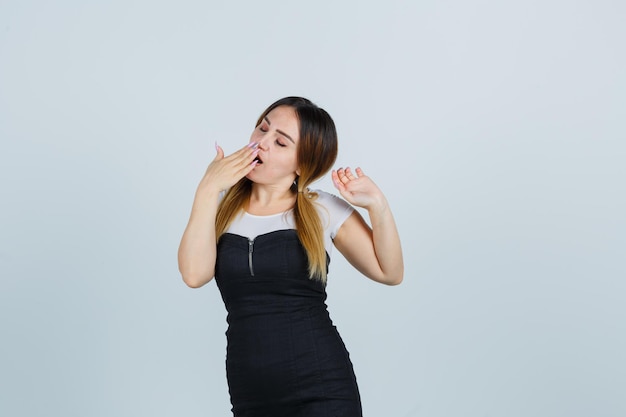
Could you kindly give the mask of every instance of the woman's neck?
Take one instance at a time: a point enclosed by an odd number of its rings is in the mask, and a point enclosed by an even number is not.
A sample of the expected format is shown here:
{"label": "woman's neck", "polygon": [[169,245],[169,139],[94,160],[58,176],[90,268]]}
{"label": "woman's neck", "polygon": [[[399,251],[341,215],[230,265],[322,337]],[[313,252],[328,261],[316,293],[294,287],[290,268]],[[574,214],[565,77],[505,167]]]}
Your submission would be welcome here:
{"label": "woman's neck", "polygon": [[294,207],[296,196],[291,189],[278,188],[270,186],[265,186],[257,184],[253,184],[248,204],[246,210],[249,213],[255,215],[269,215],[284,212]]}

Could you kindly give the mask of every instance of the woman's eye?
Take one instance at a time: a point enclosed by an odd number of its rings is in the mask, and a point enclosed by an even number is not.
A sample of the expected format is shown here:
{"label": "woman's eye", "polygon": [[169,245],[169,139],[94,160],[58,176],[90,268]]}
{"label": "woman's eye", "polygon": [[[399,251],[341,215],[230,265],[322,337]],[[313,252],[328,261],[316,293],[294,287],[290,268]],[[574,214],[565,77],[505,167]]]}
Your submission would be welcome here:
{"label": "woman's eye", "polygon": [[269,130],[265,127],[261,126],[260,128],[261,132],[265,132],[264,133],[268,131]]}
{"label": "woman's eye", "polygon": [[280,140],[276,140],[276,144],[281,147],[286,147],[286,144],[282,143]]}

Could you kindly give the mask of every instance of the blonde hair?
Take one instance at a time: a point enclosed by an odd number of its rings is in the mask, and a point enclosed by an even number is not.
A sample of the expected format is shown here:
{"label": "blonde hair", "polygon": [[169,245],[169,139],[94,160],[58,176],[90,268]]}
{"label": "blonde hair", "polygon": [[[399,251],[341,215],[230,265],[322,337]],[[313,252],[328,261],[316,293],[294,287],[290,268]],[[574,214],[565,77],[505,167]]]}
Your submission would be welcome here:
{"label": "blonde hair", "polygon": [[[338,144],[335,124],[327,112],[307,99],[300,97],[287,97],[277,101],[268,107],[257,120],[257,127],[269,112],[278,107],[285,106],[293,108],[298,119],[300,138],[297,151],[297,157],[300,174],[296,179],[291,191],[297,194],[293,212],[297,235],[307,254],[309,277],[326,283],[328,261],[324,244],[323,226],[315,205],[316,194],[309,191],[308,187],[330,170],[336,159]],[[252,182],[244,177],[227,191],[219,206],[216,221],[216,235],[218,240],[228,227],[249,201]]]}

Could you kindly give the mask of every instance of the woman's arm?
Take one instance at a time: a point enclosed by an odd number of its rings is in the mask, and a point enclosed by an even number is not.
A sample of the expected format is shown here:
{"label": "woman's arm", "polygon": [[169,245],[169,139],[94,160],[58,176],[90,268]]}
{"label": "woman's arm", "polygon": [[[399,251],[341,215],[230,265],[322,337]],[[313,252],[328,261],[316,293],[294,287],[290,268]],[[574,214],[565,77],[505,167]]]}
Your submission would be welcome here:
{"label": "woman's arm", "polygon": [[338,249],[354,267],[366,276],[375,281],[389,285],[396,285],[402,282],[404,270],[402,252],[399,236],[391,210],[385,196],[370,178],[366,176],[360,168],[356,169],[356,177],[349,168],[332,171],[333,182],[342,195],[349,203],[367,210],[372,227],[370,228],[360,214],[356,211],[343,223],[334,239],[335,245]]}
{"label": "woman's arm", "polygon": [[251,144],[225,158],[222,149],[216,145],[217,155],[207,169],[197,189],[189,221],[182,237],[178,252],[178,260],[179,270],[185,283],[192,288],[197,288],[206,284],[214,277],[216,257],[216,235],[215,224],[219,200],[219,193],[233,185],[251,171],[257,163],[253,160],[259,151],[255,144]]}
{"label": "woman's arm", "polygon": [[182,237],[178,252],[178,260],[179,270],[185,283],[190,287],[195,288],[201,287],[213,278],[216,258],[216,240],[215,223],[219,199],[219,192],[203,179],[196,192],[189,221]]}

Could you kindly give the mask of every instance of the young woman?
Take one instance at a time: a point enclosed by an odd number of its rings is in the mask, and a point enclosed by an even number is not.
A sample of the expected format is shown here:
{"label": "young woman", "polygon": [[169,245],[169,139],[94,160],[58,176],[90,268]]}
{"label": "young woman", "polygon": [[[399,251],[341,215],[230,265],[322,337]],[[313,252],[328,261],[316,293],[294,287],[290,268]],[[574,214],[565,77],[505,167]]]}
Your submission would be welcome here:
{"label": "young woman", "polygon": [[[349,355],[327,312],[325,285],[333,244],[362,275],[381,283],[395,286],[403,280],[403,263],[400,241],[391,211],[383,193],[361,169],[340,168],[332,171],[333,182],[344,200],[322,191],[312,191],[308,187],[330,170],[337,156],[337,136],[334,123],[328,113],[308,100],[300,97],[286,97],[272,104],[259,118],[248,145],[228,156],[216,145],[217,155],[208,167],[197,189],[189,222],[183,235],[178,254],[179,269],[186,284],[194,288],[202,286],[215,277],[228,313],[226,369],[233,414],[237,417],[361,416],[360,396]],[[363,207],[368,212],[371,228],[352,206]]]}

